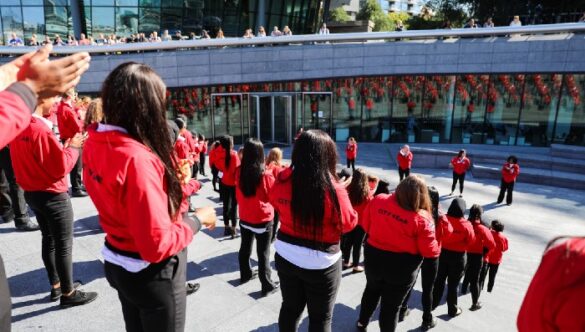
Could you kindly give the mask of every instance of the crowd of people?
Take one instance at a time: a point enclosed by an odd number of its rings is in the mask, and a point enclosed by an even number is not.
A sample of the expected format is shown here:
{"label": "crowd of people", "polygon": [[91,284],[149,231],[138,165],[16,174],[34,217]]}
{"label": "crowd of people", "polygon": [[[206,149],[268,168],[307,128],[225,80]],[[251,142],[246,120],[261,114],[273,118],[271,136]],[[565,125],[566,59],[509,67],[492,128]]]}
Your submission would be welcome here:
{"label": "crowd of people", "polygon": [[[100,225],[106,236],[102,250],[105,278],[118,295],[127,331],[185,331],[186,296],[198,288],[186,280],[187,247],[202,227],[213,229],[217,222],[213,207],[190,208],[189,198],[202,187],[195,177],[205,173],[206,138],[188,132],[182,119],[166,120],[166,88],[161,78],[147,65],[129,62],[119,65],[106,77],[99,100],[81,102],[76,113],[75,94],[70,92],[91,62],[87,52],[49,61],[50,44],[0,67],[0,148],[10,144],[10,155],[16,179],[41,228],[43,261],[48,275],[51,301],[59,301],[62,308],[87,304],[96,299],[99,294],[80,290],[82,285],[74,280],[72,268],[73,213],[70,197],[88,193],[98,212]],[[490,293],[508,243],[501,220],[484,224],[482,207],[474,203],[467,214],[467,202],[456,196],[445,213],[439,206],[439,192],[418,176],[410,174],[414,157],[408,145],[401,148],[396,159],[401,180],[393,192],[386,181],[355,167],[358,155],[356,139],[349,139],[346,154],[349,168],[338,172],[337,144],[322,130],[306,130],[296,135],[290,165],[282,163],[282,151],[273,148],[265,159],[262,142],[250,138],[239,151],[235,151],[232,137],[225,135],[210,144],[209,159],[214,184],[219,183],[226,237],[236,238],[239,218],[241,242],[238,258],[241,284],[259,277],[263,297],[280,291],[283,299],[278,320],[279,331],[296,331],[303,311],[308,308],[309,331],[330,331],[342,270],[352,268],[355,273],[364,272],[366,283],[355,328],[365,331],[376,308],[380,306],[380,331],[392,331],[409,314],[408,299],[420,271],[422,282],[423,331],[437,326],[432,311],[440,305],[446,286],[448,315],[455,318],[463,312],[458,303],[460,281],[464,278],[461,293],[471,292],[473,311],[481,309],[480,296],[486,277]],[[529,289],[518,318],[519,331],[584,330],[585,320],[578,315],[581,297],[584,293],[585,239],[577,238],[551,243]],[[0,331],[10,331],[10,298],[4,269],[0,258]],[[511,156],[503,167],[501,189],[511,203],[511,193],[519,171],[517,158]],[[453,158],[453,192],[458,181],[462,195],[464,175],[471,165],[464,149]],[[81,155],[84,188],[68,190],[67,174],[73,173]],[[73,116],[81,128],[59,128],[59,112],[67,105],[75,111],[62,117]],[[251,248],[256,239],[260,271],[253,271],[250,265]],[[273,280],[269,259],[273,240],[278,281]],[[360,263],[362,245],[364,262]]]}

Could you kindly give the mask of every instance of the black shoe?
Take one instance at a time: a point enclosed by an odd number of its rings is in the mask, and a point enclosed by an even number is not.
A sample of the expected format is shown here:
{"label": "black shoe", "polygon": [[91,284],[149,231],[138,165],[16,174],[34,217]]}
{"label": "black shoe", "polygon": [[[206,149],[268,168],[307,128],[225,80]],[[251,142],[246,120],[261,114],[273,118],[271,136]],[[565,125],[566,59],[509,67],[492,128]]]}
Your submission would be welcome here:
{"label": "black shoe", "polygon": [[15,226],[18,231],[26,232],[35,231],[39,230],[40,228],[38,224],[33,222],[30,220],[27,221],[22,223],[16,223]]}
{"label": "black shoe", "polygon": [[367,325],[360,325],[362,324],[358,321],[356,324],[356,330],[362,332],[367,332]]}
{"label": "black shoe", "polygon": [[256,279],[258,275],[258,271],[253,269],[252,274],[249,278],[245,278],[245,279],[240,278],[240,284],[244,284],[250,281],[251,280]]}
{"label": "black shoe", "polygon": [[476,311],[482,308],[482,306],[480,302],[478,302],[474,304],[468,309],[471,311]]}
{"label": "black shoe", "polygon": [[236,228],[237,227],[233,226],[229,228],[229,232],[230,232],[231,239],[235,239],[236,235]]}
{"label": "black shoe", "polygon": [[[60,287],[58,288],[52,288],[50,294],[50,301],[52,302],[56,301],[60,299],[62,295],[62,291]],[[82,285],[81,281],[75,281],[73,284],[73,288],[76,289],[80,286]]]}
{"label": "black shoe", "polygon": [[224,236],[229,236],[231,234],[230,231],[230,227],[228,226],[224,226]]}
{"label": "black shoe", "polygon": [[88,195],[88,193],[86,191],[82,190],[76,190],[72,192],[72,197],[80,198],[81,197],[87,197]]}
{"label": "black shoe", "polygon": [[457,308],[457,309],[455,313],[450,312],[450,313],[447,314],[452,318],[456,317],[462,314],[462,309],[458,307]]}
{"label": "black shoe", "polygon": [[497,204],[501,204],[502,202],[503,201],[499,200],[495,203]]}
{"label": "black shoe", "polygon": [[409,308],[403,309],[401,308],[399,312],[398,322],[400,322],[404,321],[405,317],[409,316],[410,310]]}
{"label": "black shoe", "polygon": [[511,206],[513,204],[511,203],[507,203],[507,206]]}
{"label": "black shoe", "polygon": [[434,318],[430,319],[432,320],[427,321],[423,321],[423,322],[421,325],[421,329],[422,331],[426,331],[433,328],[437,325],[437,320]]}
{"label": "black shoe", "polygon": [[273,288],[269,290],[263,290],[261,293],[263,298],[264,297],[265,297],[272,294],[276,293],[279,289],[279,282],[275,282]]}
{"label": "black shoe", "polygon": [[97,298],[98,294],[95,292],[84,292],[79,290],[75,290],[71,296],[61,296],[60,303],[60,308],[67,308],[75,306],[83,305],[89,303],[93,301]]}
{"label": "black shoe", "polygon": [[190,295],[196,292],[200,289],[200,284],[198,283],[187,283],[186,286],[186,295]]}
{"label": "black shoe", "polygon": [[15,219],[14,215],[12,215],[8,217],[2,217],[0,223],[1,224],[10,223],[14,221],[15,221]]}

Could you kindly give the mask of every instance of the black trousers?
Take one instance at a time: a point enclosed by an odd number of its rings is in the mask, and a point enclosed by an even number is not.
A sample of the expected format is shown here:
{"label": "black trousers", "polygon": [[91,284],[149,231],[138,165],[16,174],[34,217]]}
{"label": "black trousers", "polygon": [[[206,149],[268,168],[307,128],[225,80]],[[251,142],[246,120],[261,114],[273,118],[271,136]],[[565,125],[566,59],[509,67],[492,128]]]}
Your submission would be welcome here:
{"label": "black trousers", "polygon": [[468,286],[471,293],[472,299],[472,303],[474,304],[478,302],[480,294],[480,276],[482,268],[483,262],[483,254],[467,253],[467,263],[465,271],[465,276],[463,280],[462,287],[462,292],[465,293],[467,292]]}
{"label": "black trousers", "polygon": [[271,278],[272,271],[270,265],[270,247],[272,235],[272,222],[267,227],[267,231],[261,234],[255,233],[248,229],[240,225],[241,237],[241,243],[238,256],[240,269],[240,279],[245,280],[252,278],[252,269],[250,264],[250,260],[254,239],[257,241],[256,247],[258,259],[258,276],[262,286],[262,291],[267,292],[274,289],[275,285]]}
{"label": "black trousers", "polygon": [[343,235],[341,244],[342,250],[342,257],[344,263],[349,263],[350,254],[351,255],[353,264],[354,267],[358,266],[360,260],[361,250],[363,242],[365,236],[365,232],[361,226],[357,225],[353,230]]}
{"label": "black trousers", "polygon": [[404,179],[402,178],[408,177],[410,174],[410,169],[403,169],[399,167],[398,169],[400,180],[401,181]]}
{"label": "black trousers", "polygon": [[389,331],[395,331],[398,320],[398,315],[399,309],[415,281],[422,261],[422,256],[400,253],[396,253],[380,250],[371,246],[366,244],[364,251],[365,263],[365,272],[367,283],[362,297],[359,321],[364,326],[368,325],[371,317],[380,302],[380,313],[379,317],[380,331],[384,332]]}
{"label": "black trousers", "polygon": [[457,182],[459,182],[459,189],[460,193],[462,193],[464,188],[465,173],[461,174],[456,174],[458,173],[454,172],[453,173],[452,192],[454,192],[456,187]]}
{"label": "black trousers", "polygon": [[497,202],[500,203],[503,201],[505,196],[506,196],[506,203],[508,204],[512,204],[513,195],[513,191],[515,182],[509,182],[511,183],[504,182],[503,178],[501,181],[500,192],[498,197]]}
{"label": "black trousers", "polygon": [[201,175],[206,176],[205,170],[206,158],[206,154],[202,153],[200,155],[200,159],[199,172]]}
{"label": "black trousers", "polygon": [[276,210],[274,213],[274,217],[272,231],[271,242],[273,242],[275,241],[279,226],[280,222],[279,214]]}
{"label": "black trousers", "polygon": [[73,224],[74,217],[70,199],[68,193],[30,192],[25,192],[25,199],[35,214],[41,231],[42,239],[42,257],[48,276],[50,284],[54,285],[60,282],[63,293],[68,293],[73,290],[72,275],[72,258]]}
{"label": "black trousers", "polygon": [[350,168],[351,165],[352,170],[355,171],[355,159],[347,159],[347,168]]}
{"label": "black trousers", "polygon": [[175,255],[160,262],[151,264],[145,269],[136,273],[129,272],[119,266],[106,261],[104,266],[106,278],[112,288],[117,290],[122,307],[126,330],[128,332],[183,332],[185,327],[186,307],[186,293],[185,289],[186,277],[187,248]]}
{"label": "black trousers", "polygon": [[448,285],[447,290],[447,294],[448,314],[454,314],[458,311],[457,302],[457,296],[458,286],[464,272],[466,260],[466,256],[464,252],[457,252],[443,249],[440,256],[438,272],[433,291],[433,308],[436,308],[440,303],[442,299],[446,281]]}
{"label": "black trousers", "polygon": [[11,332],[11,301],[9,285],[8,284],[3,261],[0,255],[0,331]]}
{"label": "black trousers", "polygon": [[237,207],[236,194],[236,190],[235,186],[229,186],[222,184],[220,185],[222,204],[223,202],[223,220],[226,227],[230,225],[231,220],[231,227],[236,227],[237,223],[236,217]]}
{"label": "black trousers", "polygon": [[[424,258],[421,268],[421,274],[422,294],[421,299],[423,310],[423,321],[431,321],[433,317],[432,314],[432,309],[433,289],[437,274],[438,270],[439,262],[439,258]],[[408,301],[410,297],[412,292],[412,288],[411,288],[401,307],[400,311],[406,311],[408,308]]]}
{"label": "black trousers", "polygon": [[196,180],[198,173],[199,175],[199,162],[194,162],[194,163],[192,167],[192,178],[195,178]]}
{"label": "black trousers", "polygon": [[280,280],[281,291],[283,299],[279,315],[278,323],[280,332],[296,332],[298,328],[300,317],[306,305],[308,310],[309,322],[308,332],[331,332],[331,324],[334,306],[341,279],[341,260],[327,268],[318,270],[310,270],[301,268],[289,262],[276,253],[275,258],[275,264]]}
{"label": "black trousers", "polygon": [[489,271],[488,289],[487,287],[488,293],[492,291],[494,286],[495,280],[499,266],[499,264],[491,264],[484,262],[482,268],[480,276],[480,288],[483,289],[485,280],[488,273]]}
{"label": "black trousers", "polygon": [[70,174],[70,181],[72,189],[73,192],[78,191],[83,189],[82,178],[82,151],[80,148],[79,152],[79,156],[74,167],[73,168]]}
{"label": "black trousers", "polygon": [[16,181],[12,165],[9,148],[7,147],[0,150],[0,206],[0,212],[5,222],[14,219],[16,224],[23,224],[29,222],[30,219],[28,213],[26,202],[24,198],[24,192]]}
{"label": "black trousers", "polygon": [[211,165],[212,181],[212,185],[215,191],[216,187],[216,183],[218,183],[219,182],[218,171],[219,173],[218,169],[212,166]]}

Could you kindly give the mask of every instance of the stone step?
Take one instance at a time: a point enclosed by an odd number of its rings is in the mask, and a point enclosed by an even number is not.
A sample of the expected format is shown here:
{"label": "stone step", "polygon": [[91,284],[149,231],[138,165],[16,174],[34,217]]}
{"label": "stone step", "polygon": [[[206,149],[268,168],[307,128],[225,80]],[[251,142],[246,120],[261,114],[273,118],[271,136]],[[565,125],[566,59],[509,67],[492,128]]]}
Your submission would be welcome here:
{"label": "stone step", "polygon": [[585,147],[568,145],[552,144],[551,147],[551,152],[552,156],[576,160],[585,161]]}
{"label": "stone step", "polygon": [[[531,183],[556,187],[560,187],[581,190],[585,190],[585,173],[567,172],[552,170],[548,170],[540,168],[523,167],[521,166],[518,182]],[[472,173],[474,177],[480,178],[501,179],[501,164],[489,164],[475,163],[472,169]]]}

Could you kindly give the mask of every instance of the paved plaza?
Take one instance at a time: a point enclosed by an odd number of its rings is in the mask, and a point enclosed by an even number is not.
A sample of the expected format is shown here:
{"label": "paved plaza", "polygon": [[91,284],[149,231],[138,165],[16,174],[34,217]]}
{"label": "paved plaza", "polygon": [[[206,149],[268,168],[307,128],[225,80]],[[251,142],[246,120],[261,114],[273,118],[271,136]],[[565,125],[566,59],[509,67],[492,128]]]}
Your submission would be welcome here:
{"label": "paved plaza", "polygon": [[[471,295],[460,296],[459,303],[464,310],[462,315],[454,319],[448,319],[446,304],[441,305],[434,313],[438,318],[438,324],[434,331],[514,331],[516,318],[524,293],[539,263],[545,244],[556,235],[585,235],[585,192],[523,183],[521,174],[515,189],[513,206],[495,205],[499,181],[474,178],[468,173],[464,195],[468,209],[474,202],[484,206],[486,220],[498,219],[505,224],[505,235],[509,238],[510,247],[500,268],[493,293],[483,292],[481,298],[484,307],[476,312],[469,311]],[[39,232],[29,233],[16,232],[13,224],[0,225],[0,252],[4,258],[12,294],[13,308],[13,331],[53,331],[57,332],[80,331],[123,331],[124,327],[120,304],[114,290],[109,287],[103,272],[103,260],[100,254],[104,236],[99,226],[94,206],[89,198],[74,198],[72,202],[75,213],[73,258],[74,262],[74,278],[84,281],[83,289],[99,292],[99,299],[85,306],[62,310],[56,304],[48,301],[49,286],[41,258],[41,237]],[[215,231],[204,230],[196,236],[189,248],[188,279],[201,283],[200,291],[188,297],[186,331],[278,331],[277,322],[281,299],[280,292],[260,299],[260,282],[255,280],[240,286],[237,256],[240,240],[223,237],[223,223],[220,216]],[[365,286],[365,276],[344,271],[333,316],[333,331],[353,331],[359,311],[361,296]],[[381,144],[360,144],[357,165],[376,175],[387,178],[393,187],[398,183],[398,176],[391,158],[390,146]],[[414,169],[414,173],[421,175],[443,195],[450,193],[451,171],[446,166],[444,170]],[[421,322],[420,279],[410,300],[412,311],[403,323],[399,324],[398,331],[417,331]],[[219,217],[221,212],[218,196],[212,189],[210,180],[203,178],[203,189],[192,199],[196,206],[214,205]],[[306,312],[301,321],[301,331],[307,331],[308,323]],[[451,198],[442,196],[441,206],[446,210]],[[379,331],[376,312],[376,320],[370,324],[369,331]],[[290,149],[285,149],[285,156],[290,156]]]}

